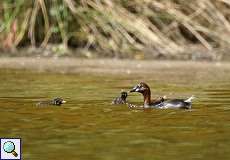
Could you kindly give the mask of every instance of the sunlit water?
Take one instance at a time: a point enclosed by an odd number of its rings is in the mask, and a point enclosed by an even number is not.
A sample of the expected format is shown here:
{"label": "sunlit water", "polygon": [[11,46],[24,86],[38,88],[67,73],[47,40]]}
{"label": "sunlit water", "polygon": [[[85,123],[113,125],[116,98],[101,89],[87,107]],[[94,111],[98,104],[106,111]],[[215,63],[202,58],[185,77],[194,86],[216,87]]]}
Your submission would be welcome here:
{"label": "sunlit water", "polygon": [[[83,159],[115,160],[130,159],[135,160],[146,159],[162,160],[219,159],[230,159],[230,75],[228,71],[219,69],[213,71],[209,70],[198,71],[194,70],[187,71],[181,70],[169,70],[154,72],[147,75],[125,75],[113,76],[109,75],[71,74],[40,73],[25,71],[0,70],[0,137],[18,137],[22,138],[23,159],[33,160],[37,159],[41,160],[64,159],[68,160]],[[119,95],[121,89],[128,90],[140,81],[145,81],[152,87],[152,97],[165,95],[171,98],[185,98],[192,95],[197,97],[194,102],[192,110],[153,110],[149,111],[133,110],[128,109],[125,105],[117,106],[110,105],[113,98]],[[68,102],[60,107],[51,106],[49,107],[38,107],[34,104],[40,100],[52,99],[54,97],[62,97]],[[127,98],[131,103],[141,103],[142,99],[141,95],[134,93]]]}

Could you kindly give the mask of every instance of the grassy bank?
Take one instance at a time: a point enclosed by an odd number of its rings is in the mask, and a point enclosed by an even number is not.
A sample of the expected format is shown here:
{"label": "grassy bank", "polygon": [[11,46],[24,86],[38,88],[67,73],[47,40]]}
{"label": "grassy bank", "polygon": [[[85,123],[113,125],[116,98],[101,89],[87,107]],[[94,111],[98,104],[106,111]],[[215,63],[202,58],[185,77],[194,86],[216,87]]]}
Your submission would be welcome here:
{"label": "grassy bank", "polygon": [[[46,0],[5,0],[0,3],[0,32],[1,48],[6,49],[19,48],[31,46],[45,48],[51,44],[59,47],[51,47],[51,52],[65,54],[68,48],[74,49],[80,49],[84,51],[85,56],[92,57],[94,53],[101,57],[127,57],[139,59],[153,57],[151,58],[178,57],[192,58],[201,57],[209,57],[212,59],[223,59],[221,50],[229,50],[230,42],[230,2],[227,0],[194,0],[192,3],[184,0],[115,0],[108,1],[100,0],[54,0],[50,1]],[[195,48],[199,48],[197,52]]]}

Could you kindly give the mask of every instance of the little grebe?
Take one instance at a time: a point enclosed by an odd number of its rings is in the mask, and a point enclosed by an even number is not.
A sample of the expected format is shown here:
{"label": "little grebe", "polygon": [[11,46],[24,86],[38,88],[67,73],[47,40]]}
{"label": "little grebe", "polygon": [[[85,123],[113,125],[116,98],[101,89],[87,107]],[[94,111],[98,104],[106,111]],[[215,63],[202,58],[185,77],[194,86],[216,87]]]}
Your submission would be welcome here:
{"label": "little grebe", "polygon": [[143,108],[157,108],[161,109],[176,108],[180,108],[189,109],[191,108],[192,100],[195,97],[193,96],[185,100],[181,99],[164,100],[166,99],[164,98],[163,98],[159,100],[151,101],[151,92],[149,87],[146,83],[142,82],[141,82],[133,88],[130,92],[137,92],[142,94],[144,98],[144,103]]}
{"label": "little grebe", "polygon": [[41,101],[36,104],[38,106],[42,106],[53,105],[60,106],[64,103],[66,103],[66,101],[61,98],[57,97],[59,98],[54,98],[53,100]]}
{"label": "little grebe", "polygon": [[121,92],[121,93],[120,97],[116,97],[112,102],[112,104],[126,104],[126,99],[128,95],[127,92],[123,92],[125,91]]}
{"label": "little grebe", "polygon": [[[166,96],[162,96],[164,97],[159,97],[156,99],[152,101],[151,105],[156,106],[165,101],[166,100]],[[134,105],[136,104],[127,103],[128,107],[131,108],[139,109],[143,109],[144,108],[143,104],[142,106]]]}

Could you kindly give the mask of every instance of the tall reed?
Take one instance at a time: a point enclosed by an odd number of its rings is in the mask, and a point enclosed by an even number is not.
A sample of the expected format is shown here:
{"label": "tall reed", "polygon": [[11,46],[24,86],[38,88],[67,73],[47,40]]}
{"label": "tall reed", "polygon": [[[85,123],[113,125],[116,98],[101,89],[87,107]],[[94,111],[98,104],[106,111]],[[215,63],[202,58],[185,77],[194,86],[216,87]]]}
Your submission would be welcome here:
{"label": "tall reed", "polygon": [[178,55],[182,54],[188,50],[188,46],[192,44],[199,44],[209,52],[216,48],[230,47],[230,0],[195,0],[191,1],[179,0],[4,0],[0,2],[0,38],[3,42],[1,47],[6,48],[28,45],[44,47],[49,43],[62,44],[66,47],[74,47],[97,51],[103,56],[125,56],[132,57],[136,55],[145,56],[148,54],[168,56]]}

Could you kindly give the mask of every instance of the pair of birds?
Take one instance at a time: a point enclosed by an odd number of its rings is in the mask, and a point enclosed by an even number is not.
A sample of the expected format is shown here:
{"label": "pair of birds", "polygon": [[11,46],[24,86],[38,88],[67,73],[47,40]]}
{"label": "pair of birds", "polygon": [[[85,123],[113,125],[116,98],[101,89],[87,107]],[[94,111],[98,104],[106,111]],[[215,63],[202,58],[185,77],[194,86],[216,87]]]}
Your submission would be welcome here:
{"label": "pair of birds", "polygon": [[167,100],[166,97],[160,97],[154,100],[151,100],[151,93],[150,88],[146,83],[142,82],[132,88],[129,92],[137,92],[142,94],[144,98],[144,102],[143,106],[138,106],[131,104],[127,103],[126,99],[128,95],[128,93],[126,92],[121,92],[121,93],[120,97],[115,98],[112,102],[112,104],[129,104],[127,105],[131,108],[142,108],[146,109],[150,108],[167,109],[173,108],[178,109],[191,109],[192,103],[192,99],[194,99],[194,96],[192,96],[187,99],[175,99]]}

